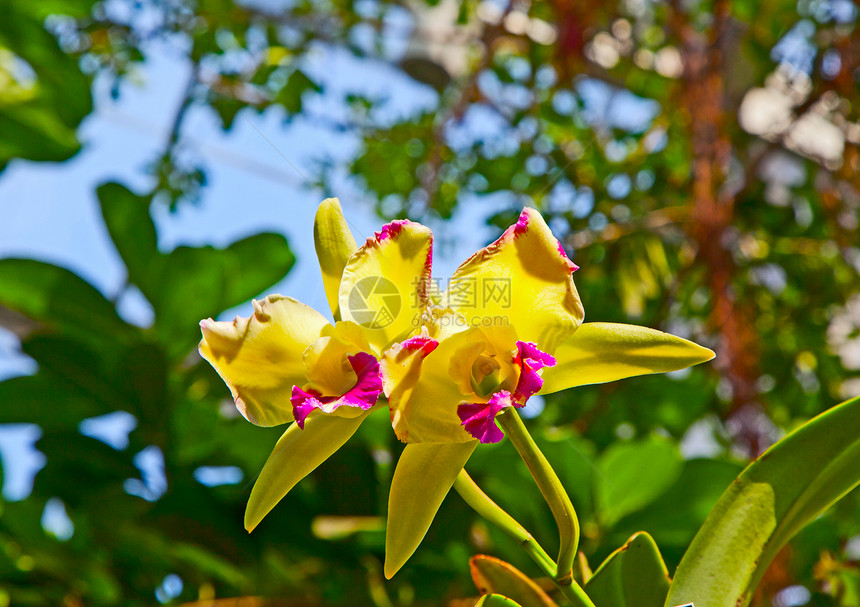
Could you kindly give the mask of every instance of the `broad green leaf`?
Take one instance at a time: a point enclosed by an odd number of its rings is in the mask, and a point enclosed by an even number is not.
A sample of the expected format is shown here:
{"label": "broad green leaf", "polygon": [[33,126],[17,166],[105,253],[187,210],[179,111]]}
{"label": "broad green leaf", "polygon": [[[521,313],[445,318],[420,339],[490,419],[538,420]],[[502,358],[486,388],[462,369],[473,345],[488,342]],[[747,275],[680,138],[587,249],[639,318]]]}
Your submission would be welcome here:
{"label": "broad green leaf", "polygon": [[687,340],[666,333],[640,326],[612,323],[584,323],[569,338],[562,342],[554,354],[558,362],[555,366],[545,369],[543,374],[544,384],[540,393],[547,394],[571,387],[608,382],[640,375],[680,370],[712,359],[715,355],[712,351]]}
{"label": "broad green leaf", "polygon": [[643,507],[658,497],[672,485],[680,474],[683,467],[683,461],[676,445],[665,439],[652,437],[647,439],[618,443],[611,446],[602,454],[597,463],[599,474],[594,476],[595,481],[596,513],[606,524],[611,525],[625,515]]}
{"label": "broad green leaf", "polygon": [[672,486],[656,499],[644,507],[623,517],[616,522],[608,539],[612,543],[621,544],[638,530],[647,529],[659,545],[667,560],[671,560],[670,554],[674,555],[676,564],[728,484],[740,473],[743,467],[733,462],[705,459],[685,460],[683,470]]}
{"label": "broad green leaf", "polygon": [[0,403],[4,404],[0,409],[0,424],[9,423],[36,423],[44,430],[65,429],[74,430],[83,419],[111,412],[114,408],[106,407],[99,399],[88,398],[74,390],[70,390],[66,384],[52,380],[47,373],[41,372],[35,375],[16,377],[0,382]]}
{"label": "broad green leaf", "polygon": [[309,474],[343,445],[355,432],[368,413],[353,418],[345,418],[328,415],[320,415],[308,418],[303,430],[294,423],[287,429],[279,440],[262,470],[252,490],[245,512],[245,528],[251,532],[271,510],[295,485]]}
{"label": "broad green leaf", "polygon": [[386,535],[384,574],[389,579],[402,567],[415,551],[427,532],[441,504],[477,444],[477,440],[466,443],[437,444],[433,443],[411,443],[406,445],[397,464],[390,489]]}
{"label": "broad green leaf", "polygon": [[143,417],[160,429],[164,421],[164,405],[166,401],[167,369],[163,353],[158,346],[151,344],[126,345],[106,343],[97,348],[92,348],[79,341],[58,335],[34,335],[22,343],[22,350],[39,363],[40,371],[65,390],[68,396],[59,400],[54,406],[65,406],[66,397],[70,400],[70,407],[75,403],[75,397],[90,399],[103,413],[122,409]]}
{"label": "broad green leaf", "polygon": [[509,598],[496,594],[490,594],[481,597],[475,604],[474,607],[524,607],[515,601]]}
{"label": "broad green leaf", "polygon": [[233,307],[259,294],[272,285],[282,279],[296,261],[283,235],[274,233],[260,233],[233,243],[223,250],[225,261],[225,307]]}
{"label": "broad green leaf", "polygon": [[314,229],[314,243],[322,274],[326,295],[335,320],[339,320],[340,316],[338,295],[341,278],[349,257],[356,251],[358,247],[345,219],[338,198],[330,198],[323,201],[318,208],[315,218]]}
{"label": "broad green leaf", "polygon": [[129,335],[131,328],[119,318],[113,304],[91,285],[70,271],[60,267],[30,259],[10,259],[0,259],[0,304],[18,312],[51,328],[88,340],[99,340],[109,335],[113,337]]}
{"label": "broad green leaf", "polygon": [[509,563],[487,555],[475,555],[470,560],[470,568],[473,581],[478,589],[483,594],[496,594],[511,598],[524,607],[556,607],[556,603],[532,580]]}
{"label": "broad green leaf", "polygon": [[114,494],[125,479],[140,477],[140,471],[133,465],[133,453],[126,451],[117,451],[106,444],[94,438],[84,436],[74,430],[53,433],[47,433],[37,441],[36,446],[47,458],[46,466],[36,475],[34,490],[37,494],[60,497],[71,509],[81,505],[100,501],[104,494]]}
{"label": "broad green leaf", "polygon": [[104,183],[97,188],[97,194],[105,223],[114,244],[127,268],[129,282],[138,286],[147,299],[152,299],[153,292],[158,286],[158,278],[161,268],[161,261],[157,246],[157,239],[155,227],[149,213],[150,198],[138,196],[123,185],[116,183]]}
{"label": "broad green leaf", "polygon": [[775,554],[795,533],[860,483],[860,397],[838,405],[818,416],[778,442],[750,465],[725,492],[694,539],[679,565],[666,602],[667,607],[691,602],[708,607],[741,607],[748,604],[757,585]]}
{"label": "broad green leaf", "polygon": [[611,553],[590,578],[585,587],[586,592],[596,605],[618,607],[662,607],[668,591],[670,582],[667,569],[656,544],[649,534],[641,532],[632,537],[620,548]]}
{"label": "broad green leaf", "polygon": [[211,247],[178,247],[163,259],[163,269],[158,278],[158,289],[150,299],[156,314],[156,328],[164,341],[170,342],[171,353],[182,356],[200,338],[198,323],[201,319],[215,316],[222,311],[235,306],[262,292],[283,277],[293,265],[295,259],[282,235],[263,233],[239,241],[222,250]]}
{"label": "broad green leaf", "polygon": [[[0,48],[3,52],[0,62],[0,128],[0,171],[11,158],[56,161],[65,160],[81,149],[75,133],[78,124],[93,110],[88,77],[81,70],[76,56],[63,52],[54,36],[43,27],[42,20],[24,12],[30,3],[4,2],[2,6],[3,17],[0,21]],[[18,64],[26,65],[27,69],[22,72]]]}
{"label": "broad green leaf", "polygon": [[286,83],[277,95],[275,101],[283,106],[288,113],[294,114],[302,112],[304,93],[308,91],[318,92],[322,91],[321,87],[300,70],[296,69],[288,78]]}

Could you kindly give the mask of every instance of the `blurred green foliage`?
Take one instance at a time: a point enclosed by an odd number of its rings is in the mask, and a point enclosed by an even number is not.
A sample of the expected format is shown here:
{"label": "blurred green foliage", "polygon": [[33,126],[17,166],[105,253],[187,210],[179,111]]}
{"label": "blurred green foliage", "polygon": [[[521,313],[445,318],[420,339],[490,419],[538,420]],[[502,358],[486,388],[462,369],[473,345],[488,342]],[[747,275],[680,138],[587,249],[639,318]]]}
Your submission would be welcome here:
{"label": "blurred green foliage", "polygon": [[[36,446],[47,458],[29,498],[0,504],[0,605],[144,605],[243,596],[271,597],[280,605],[430,605],[477,594],[468,576],[467,559],[475,551],[498,555],[532,576],[535,568],[506,536],[473,517],[459,498],[449,497],[412,562],[390,582],[381,582],[382,533],[372,517],[384,517],[388,483],[399,449],[384,413],[373,416],[350,443],[290,494],[250,536],[242,529],[242,512],[250,487],[279,434],[238,420],[222,381],[195,354],[199,321],[263,293],[292,267],[294,255],[280,234],[258,234],[225,247],[158,249],[149,206],[205,197],[205,168],[177,160],[187,108],[210,107],[229,130],[240,112],[272,110],[316,120],[307,100],[331,93],[304,68],[303,59],[321,45],[346,48],[368,64],[390,63],[437,89],[436,107],[395,118],[378,110],[386,100],[347,93],[348,119],[330,126],[356,134],[363,145],[347,169],[384,217],[455,218],[463,205],[485,205],[491,226],[506,227],[525,203],[538,205],[581,269],[575,276],[589,320],[634,322],[687,336],[718,351],[715,364],[671,377],[646,377],[554,395],[530,428],[569,491],[583,523],[583,550],[594,567],[641,529],[652,535],[672,572],[709,511],[746,461],[788,430],[858,390],[858,300],[860,185],[857,6],[845,0],[577,3],[561,0],[538,3],[443,2],[291,2],[287,8],[222,0],[0,2],[0,170],[13,159],[62,162],[81,148],[75,129],[92,110],[90,83],[97,74],[118,84],[133,74],[151,39],[179,37],[194,69],[168,145],[154,165],[154,189],[138,194],[115,182],[97,188],[105,224],[127,269],[128,289],[142,294],[155,312],[151,327],[130,326],[96,288],[67,270],[30,259],[0,259],[0,322],[19,333],[22,351],[39,364],[37,373],[0,382],[0,423],[37,423],[42,433]],[[855,491],[799,535],[766,572],[756,605],[780,605],[785,588],[806,587],[809,605],[856,605],[860,589],[860,498]],[[467,467],[477,482],[553,551],[553,521],[514,450],[507,443],[479,448]],[[114,448],[79,432],[80,421],[123,410],[137,421],[126,445]],[[211,487],[195,480],[200,466],[238,466],[244,482]],[[70,537],[55,536],[42,525],[43,511],[58,499],[74,527]],[[140,453],[163,457],[166,487],[153,487],[141,473]],[[331,174],[323,162],[314,182],[331,189]],[[407,42],[405,55],[385,50],[392,38]]]}

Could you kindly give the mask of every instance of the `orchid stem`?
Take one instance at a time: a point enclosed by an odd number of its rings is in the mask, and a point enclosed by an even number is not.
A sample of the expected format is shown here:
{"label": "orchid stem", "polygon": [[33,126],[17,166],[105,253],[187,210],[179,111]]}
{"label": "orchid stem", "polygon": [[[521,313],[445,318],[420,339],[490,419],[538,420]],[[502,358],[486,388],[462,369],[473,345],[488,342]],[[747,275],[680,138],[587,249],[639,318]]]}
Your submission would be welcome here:
{"label": "orchid stem", "polygon": [[474,481],[464,469],[455,480],[454,487],[467,504],[488,521],[497,526],[519,543],[540,568],[543,573],[553,579],[564,596],[576,607],[595,607],[584,591],[572,578],[565,585],[556,581],[557,565],[536,540],[523,526],[489,497]]}
{"label": "orchid stem", "polygon": [[496,418],[526,464],[529,470],[551,510],[559,531],[560,541],[557,570],[554,577],[559,584],[566,585],[572,578],[573,562],[577,551],[580,534],[578,518],[569,497],[556,474],[525,427],[520,417],[514,408],[509,408],[502,414]]}
{"label": "orchid stem", "polygon": [[497,526],[520,544],[547,576],[555,577],[556,564],[538,543],[534,537],[517,521],[490,498],[474,481],[465,470],[462,469],[453,486],[468,505],[489,522]]}

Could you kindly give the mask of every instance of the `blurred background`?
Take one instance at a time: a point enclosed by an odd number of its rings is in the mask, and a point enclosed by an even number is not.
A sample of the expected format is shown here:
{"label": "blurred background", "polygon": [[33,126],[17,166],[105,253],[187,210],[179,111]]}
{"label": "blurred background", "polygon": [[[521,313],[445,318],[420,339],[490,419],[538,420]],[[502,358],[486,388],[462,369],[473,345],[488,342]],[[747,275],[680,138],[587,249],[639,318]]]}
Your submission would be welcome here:
{"label": "blurred background", "polygon": [[[652,533],[672,571],[715,501],[746,463],[803,421],[860,391],[860,43],[857,2],[844,0],[614,0],[603,2],[301,0],[0,0],[0,459],[0,607],[136,605],[440,605],[477,594],[467,567],[471,553],[493,554],[538,575],[517,545],[475,517],[455,493],[448,497],[417,554],[391,582],[381,576],[387,489],[400,450],[384,411],[371,417],[350,442],[293,491],[250,536],[241,519],[250,488],[282,429],[253,427],[238,415],[221,380],[196,354],[199,319],[249,313],[251,296],[281,291],[324,311],[326,301],[313,249],[312,221],[319,200],[338,195],[359,243],[389,218],[410,217],[436,231],[435,275],[444,280],[465,256],[496,238],[526,204],[538,207],[581,270],[574,275],[590,321],[629,322],[666,330],[714,348],[716,361],[682,372],[572,390],[529,403],[530,429],[566,484],[583,523],[583,549],[593,567],[638,529]],[[802,532],[773,562],[754,601],[757,606],[860,605],[860,495],[856,491]],[[552,518],[512,447],[507,442],[478,449],[467,467],[476,481],[554,552],[557,543]]]}

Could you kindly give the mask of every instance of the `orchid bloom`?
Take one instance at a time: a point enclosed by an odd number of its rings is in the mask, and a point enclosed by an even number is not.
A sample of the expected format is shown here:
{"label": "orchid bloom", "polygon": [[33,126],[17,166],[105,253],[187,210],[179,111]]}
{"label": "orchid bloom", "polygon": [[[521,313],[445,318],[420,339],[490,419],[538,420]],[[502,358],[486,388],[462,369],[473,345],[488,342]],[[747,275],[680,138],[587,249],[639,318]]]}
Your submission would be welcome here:
{"label": "orchid bloom", "polygon": [[[327,298],[336,322],[332,326],[321,313],[291,298],[274,294],[253,303],[254,312],[249,318],[237,317],[232,322],[200,321],[203,337],[198,350],[226,382],[241,414],[250,422],[266,427],[296,421],[281,436],[252,490],[245,514],[245,526],[250,532],[288,491],[345,443],[376,406],[383,384],[379,360],[388,347],[415,331],[412,322],[427,305],[432,241],[432,232],[422,225],[406,221],[391,222],[358,248],[344,220],[338,200],[330,198],[321,204],[316,217],[314,235]],[[415,339],[397,347],[409,351]]]}
{"label": "orchid bloom", "polygon": [[421,339],[434,347],[405,349],[396,345],[382,355],[383,383],[396,435],[407,444],[396,467],[391,487],[386,544],[385,576],[391,577],[417,548],[451,486],[478,443],[496,443],[504,437],[494,418],[510,407],[522,407],[533,394],[548,394],[579,385],[601,383],[638,375],[679,370],[714,358],[713,352],[684,339],[643,327],[610,323],[583,323],[584,311],[571,275],[577,269],[537,211],[526,207],[517,221],[496,241],[466,260],[451,277],[448,292],[424,312]]}

